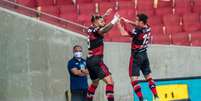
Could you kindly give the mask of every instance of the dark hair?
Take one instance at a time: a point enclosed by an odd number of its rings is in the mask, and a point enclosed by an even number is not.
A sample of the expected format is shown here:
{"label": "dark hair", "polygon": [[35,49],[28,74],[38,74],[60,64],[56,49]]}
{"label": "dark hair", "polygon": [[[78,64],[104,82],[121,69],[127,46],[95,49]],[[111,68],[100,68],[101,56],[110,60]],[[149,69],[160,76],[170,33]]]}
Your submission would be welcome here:
{"label": "dark hair", "polygon": [[91,20],[92,23],[96,20],[103,18],[102,16],[98,15],[92,15]]}
{"label": "dark hair", "polygon": [[146,14],[140,13],[141,14],[137,14],[137,16],[139,19],[139,21],[141,21],[145,24],[147,24],[148,16]]}
{"label": "dark hair", "polygon": [[79,47],[80,48],[82,49],[83,48],[79,45],[75,45],[73,48],[73,52],[75,49],[75,48]]}

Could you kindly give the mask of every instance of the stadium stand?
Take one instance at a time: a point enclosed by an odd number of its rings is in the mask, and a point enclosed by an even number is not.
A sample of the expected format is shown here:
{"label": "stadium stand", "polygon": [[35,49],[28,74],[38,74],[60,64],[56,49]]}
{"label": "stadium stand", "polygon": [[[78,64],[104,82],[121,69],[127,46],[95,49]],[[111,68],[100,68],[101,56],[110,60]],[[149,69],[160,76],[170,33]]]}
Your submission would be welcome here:
{"label": "stadium stand", "polygon": [[186,32],[179,32],[181,33],[176,33],[172,34],[172,43],[175,45],[183,45],[190,46],[189,37],[188,33]]}
{"label": "stadium stand", "polygon": [[191,46],[201,46],[201,31],[199,32],[194,32],[190,34]]}
{"label": "stadium stand", "polygon": [[163,17],[164,27],[165,25],[166,30],[166,34],[170,34],[180,32],[182,32],[182,26],[180,25],[181,23],[181,17],[177,15],[167,15]]}
{"label": "stadium stand", "polygon": [[173,14],[173,3],[172,2],[174,1],[170,0],[168,1],[158,0],[158,4],[156,8],[155,7],[155,12],[157,16],[163,17],[165,15],[169,15]]}
{"label": "stadium stand", "polygon": [[192,0],[194,1],[193,4],[193,12],[201,14],[201,4],[200,0]]}
{"label": "stadium stand", "polygon": [[64,19],[69,20],[76,22],[77,20],[77,14],[78,12],[76,8],[74,7],[76,6],[70,5],[61,5],[63,6],[59,6],[60,15],[59,16]]}
{"label": "stadium stand", "polygon": [[183,15],[183,25],[184,31],[188,32],[192,32],[199,31],[201,28],[200,18],[199,14],[195,13],[191,14],[187,14]]}
{"label": "stadium stand", "polygon": [[[157,44],[166,44],[189,45],[195,45],[195,44],[199,45],[199,42],[194,42],[194,33],[201,33],[201,20],[200,22],[201,7],[200,9],[201,4],[200,0],[71,0],[16,0],[16,3],[38,10],[39,13],[35,12],[28,12],[21,8],[17,8],[16,11],[25,15],[38,17],[42,20],[50,23],[55,24],[60,26],[61,21],[57,19],[49,17],[46,15],[40,13],[40,12],[44,12],[51,15],[73,22],[86,26],[91,26],[90,17],[93,14],[102,14],[109,8],[113,8],[113,12],[112,12],[111,16],[106,17],[106,22],[111,20],[115,12],[119,12],[120,15],[128,19],[133,20],[135,19],[135,15],[139,13],[146,13],[149,17],[149,23],[152,28],[152,42],[150,43]],[[106,41],[124,42],[128,42],[131,39],[118,36],[120,34],[116,28],[113,28],[106,37]],[[193,38],[187,41],[186,38],[189,34],[189,32],[192,37]],[[65,26],[71,26],[69,24]],[[70,28],[66,27],[64,28]]]}
{"label": "stadium stand", "polygon": [[175,14],[180,15],[191,13],[192,13],[192,3],[193,5],[192,0],[175,0],[175,5],[174,3],[175,9]]}

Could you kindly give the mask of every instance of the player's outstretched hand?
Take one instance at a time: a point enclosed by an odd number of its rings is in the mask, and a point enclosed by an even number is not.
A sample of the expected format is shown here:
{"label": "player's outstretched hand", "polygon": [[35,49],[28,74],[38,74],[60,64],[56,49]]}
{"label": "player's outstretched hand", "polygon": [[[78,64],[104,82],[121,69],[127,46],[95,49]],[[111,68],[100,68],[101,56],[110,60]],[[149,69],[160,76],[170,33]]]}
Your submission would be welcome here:
{"label": "player's outstretched hand", "polygon": [[133,25],[137,25],[136,22],[134,22],[123,17],[121,17],[122,18],[120,19],[126,23],[132,24]]}
{"label": "player's outstretched hand", "polygon": [[110,8],[105,12],[104,16],[109,16],[111,14],[112,10],[112,8]]}
{"label": "player's outstretched hand", "polygon": [[120,15],[117,13],[116,12],[111,22],[113,25],[117,23],[117,21],[118,23],[120,19]]}
{"label": "player's outstretched hand", "polygon": [[123,17],[121,17],[121,21],[122,20],[127,23],[131,22],[127,19]]}

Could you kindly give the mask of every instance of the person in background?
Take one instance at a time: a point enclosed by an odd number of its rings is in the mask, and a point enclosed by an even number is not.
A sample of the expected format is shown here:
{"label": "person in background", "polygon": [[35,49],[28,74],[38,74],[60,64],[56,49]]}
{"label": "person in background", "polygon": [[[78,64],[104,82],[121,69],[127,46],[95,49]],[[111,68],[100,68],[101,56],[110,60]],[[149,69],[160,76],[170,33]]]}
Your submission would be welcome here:
{"label": "person in background", "polygon": [[71,101],[87,101],[86,99],[87,91],[88,87],[87,76],[89,73],[86,67],[86,60],[82,58],[82,47],[78,45],[76,45],[73,47],[73,51],[74,57],[70,60],[68,62],[68,68],[67,66],[70,76],[70,83],[71,97]]}

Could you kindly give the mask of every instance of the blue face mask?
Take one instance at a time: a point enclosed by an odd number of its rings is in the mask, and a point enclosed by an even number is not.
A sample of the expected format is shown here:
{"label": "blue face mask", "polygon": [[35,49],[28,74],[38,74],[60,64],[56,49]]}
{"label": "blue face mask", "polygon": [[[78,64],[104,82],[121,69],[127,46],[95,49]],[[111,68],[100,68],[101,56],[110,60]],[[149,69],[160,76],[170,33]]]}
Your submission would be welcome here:
{"label": "blue face mask", "polygon": [[75,52],[74,55],[75,58],[81,58],[82,56],[82,52]]}

